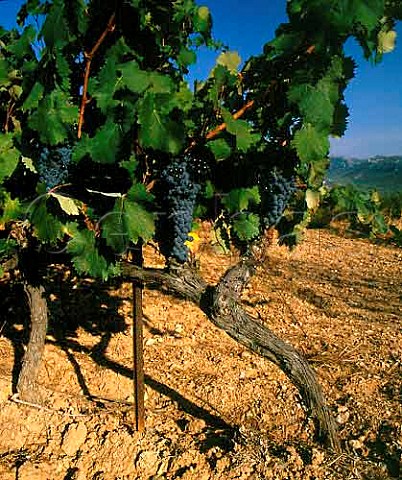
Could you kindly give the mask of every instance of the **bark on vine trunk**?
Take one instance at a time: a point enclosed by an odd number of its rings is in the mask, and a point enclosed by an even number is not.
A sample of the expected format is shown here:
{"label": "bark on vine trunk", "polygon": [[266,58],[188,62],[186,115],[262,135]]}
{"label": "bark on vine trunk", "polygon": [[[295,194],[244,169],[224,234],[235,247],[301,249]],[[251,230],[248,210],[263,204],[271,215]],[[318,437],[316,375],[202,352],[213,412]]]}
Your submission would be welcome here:
{"label": "bark on vine trunk", "polygon": [[18,378],[17,387],[17,392],[21,400],[32,402],[39,402],[38,393],[36,386],[36,379],[39,370],[44,349],[48,322],[48,315],[47,302],[44,296],[45,291],[43,285],[35,286],[25,282],[24,288],[27,298],[30,311],[30,326],[31,324],[29,339],[26,351],[23,358],[22,367]]}
{"label": "bark on vine trunk", "polygon": [[337,451],[341,450],[335,423],[327,407],[321,388],[314,371],[302,354],[297,351],[293,346],[283,341],[258,320],[254,318],[245,311],[241,305],[240,298],[241,293],[255,271],[256,265],[252,259],[245,259],[227,271],[220,281],[215,287],[207,285],[201,277],[195,271],[185,268],[170,272],[153,269],[141,269],[129,264],[123,264],[124,276],[131,279],[140,279],[150,287],[191,300],[200,307],[212,323],[223,330],[233,339],[258,354],[266,358],[278,366],[298,389],[305,404],[314,419],[316,424],[318,437],[331,448]]}

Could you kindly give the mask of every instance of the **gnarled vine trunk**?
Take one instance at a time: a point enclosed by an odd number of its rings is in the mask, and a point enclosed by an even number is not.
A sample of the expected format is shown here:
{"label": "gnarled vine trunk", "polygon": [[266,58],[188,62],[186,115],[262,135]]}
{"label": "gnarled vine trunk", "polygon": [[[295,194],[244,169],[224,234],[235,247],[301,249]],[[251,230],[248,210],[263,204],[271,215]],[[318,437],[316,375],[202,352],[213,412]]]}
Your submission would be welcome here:
{"label": "gnarled vine trunk", "polygon": [[24,356],[17,384],[17,391],[21,400],[32,402],[38,402],[38,392],[36,386],[36,379],[39,370],[44,349],[48,322],[48,311],[46,298],[44,296],[45,291],[43,285],[35,286],[25,282],[24,287],[30,311],[30,332],[28,344]]}
{"label": "gnarled vine trunk", "polygon": [[155,269],[141,269],[130,264],[124,264],[124,277],[132,279],[140,279],[152,288],[156,288],[169,294],[178,295],[190,300],[199,306],[212,323],[223,330],[233,339],[258,354],[266,358],[278,366],[298,389],[305,404],[315,421],[318,435],[328,446],[336,451],[341,449],[337,434],[335,423],[325,402],[321,387],[314,371],[302,354],[291,345],[282,340],[258,320],[254,318],[245,311],[241,305],[240,298],[241,293],[255,271],[257,262],[252,259],[243,259],[236,265],[228,270],[216,286],[208,286],[197,272],[188,268],[177,269],[170,271],[166,271]]}

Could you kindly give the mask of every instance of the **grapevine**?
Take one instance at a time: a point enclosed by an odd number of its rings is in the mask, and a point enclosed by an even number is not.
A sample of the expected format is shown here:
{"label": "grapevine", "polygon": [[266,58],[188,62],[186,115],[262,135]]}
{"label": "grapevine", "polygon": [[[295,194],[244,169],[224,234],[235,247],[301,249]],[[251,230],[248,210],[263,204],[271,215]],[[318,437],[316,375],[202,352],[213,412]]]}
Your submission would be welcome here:
{"label": "grapevine", "polygon": [[[87,0],[26,1],[18,14],[18,28],[0,30],[0,261],[15,256],[21,281],[33,284],[32,271],[42,272],[45,284],[48,261],[42,246],[56,244],[65,252],[77,274],[107,280],[112,277],[150,283],[194,301],[215,325],[223,329],[235,340],[278,365],[294,383],[317,420],[318,431],[331,447],[339,449],[335,427],[314,372],[301,354],[249,315],[241,306],[242,289],[264,259],[265,228],[280,227],[290,236],[308,226],[311,198],[317,198],[328,167],[329,137],[344,135],[349,115],[343,92],[355,74],[355,62],[345,54],[344,46],[348,37],[357,40],[365,57],[376,61],[393,48],[395,22],[402,18],[399,1],[290,0],[286,3],[288,20],[261,49],[261,53],[242,62],[238,54],[225,48],[212,37],[212,15],[207,7],[197,5],[193,0],[160,2]],[[189,261],[187,244],[195,214],[218,227],[230,248],[238,248],[239,262],[214,286],[207,284]],[[128,264],[123,252],[154,240],[167,260],[166,270],[152,271]],[[196,61],[201,47],[220,50],[216,63],[207,79],[191,88],[185,76]],[[306,186],[297,194],[303,215],[280,221],[295,189],[295,182]],[[35,258],[41,265],[25,265],[23,260]],[[54,187],[68,182],[67,190],[62,193]],[[7,269],[0,264],[0,276]],[[51,208],[56,200],[61,208]],[[42,286],[34,291],[42,296]],[[24,228],[16,230],[23,220]]]}

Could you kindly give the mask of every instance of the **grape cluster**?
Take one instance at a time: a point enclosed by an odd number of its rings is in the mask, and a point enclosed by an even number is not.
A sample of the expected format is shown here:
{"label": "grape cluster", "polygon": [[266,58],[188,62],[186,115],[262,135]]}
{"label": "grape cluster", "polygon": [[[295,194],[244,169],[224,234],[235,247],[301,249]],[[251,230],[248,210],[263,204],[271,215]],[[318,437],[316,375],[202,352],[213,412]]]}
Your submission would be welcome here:
{"label": "grape cluster", "polygon": [[47,189],[50,189],[65,182],[68,177],[68,168],[72,159],[72,152],[70,146],[63,146],[50,149],[47,147],[42,147],[38,160],[36,164],[36,168],[39,174],[39,180],[45,184]]}
{"label": "grape cluster", "polygon": [[160,240],[161,252],[168,258],[173,258],[180,262],[186,262],[188,254],[188,249],[184,242],[192,239],[188,235],[191,229],[194,208],[197,195],[200,189],[200,185],[194,182],[187,161],[185,160],[175,160],[164,169],[161,174],[161,181],[163,192],[163,199],[165,203],[163,206],[166,216],[164,217],[163,236]]}
{"label": "grape cluster", "polygon": [[207,160],[201,156],[187,156],[185,159],[188,165],[188,168],[194,178],[198,180],[203,180],[209,176],[210,172],[210,167]]}
{"label": "grape cluster", "polygon": [[263,221],[266,228],[276,225],[280,220],[292,194],[293,194],[296,189],[294,178],[285,178],[277,169],[271,171],[260,179],[261,203]]}

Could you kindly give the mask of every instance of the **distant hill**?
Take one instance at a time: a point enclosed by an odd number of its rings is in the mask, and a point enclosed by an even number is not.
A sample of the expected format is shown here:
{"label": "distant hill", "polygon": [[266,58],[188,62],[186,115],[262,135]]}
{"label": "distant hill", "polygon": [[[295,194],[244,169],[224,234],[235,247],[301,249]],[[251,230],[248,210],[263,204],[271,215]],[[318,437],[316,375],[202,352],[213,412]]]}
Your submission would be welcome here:
{"label": "distant hill", "polygon": [[365,159],[361,159],[340,157],[332,157],[327,177],[328,184],[337,184],[344,185],[351,184],[358,187],[372,189],[376,189],[382,192],[402,191],[402,156],[377,156]]}

